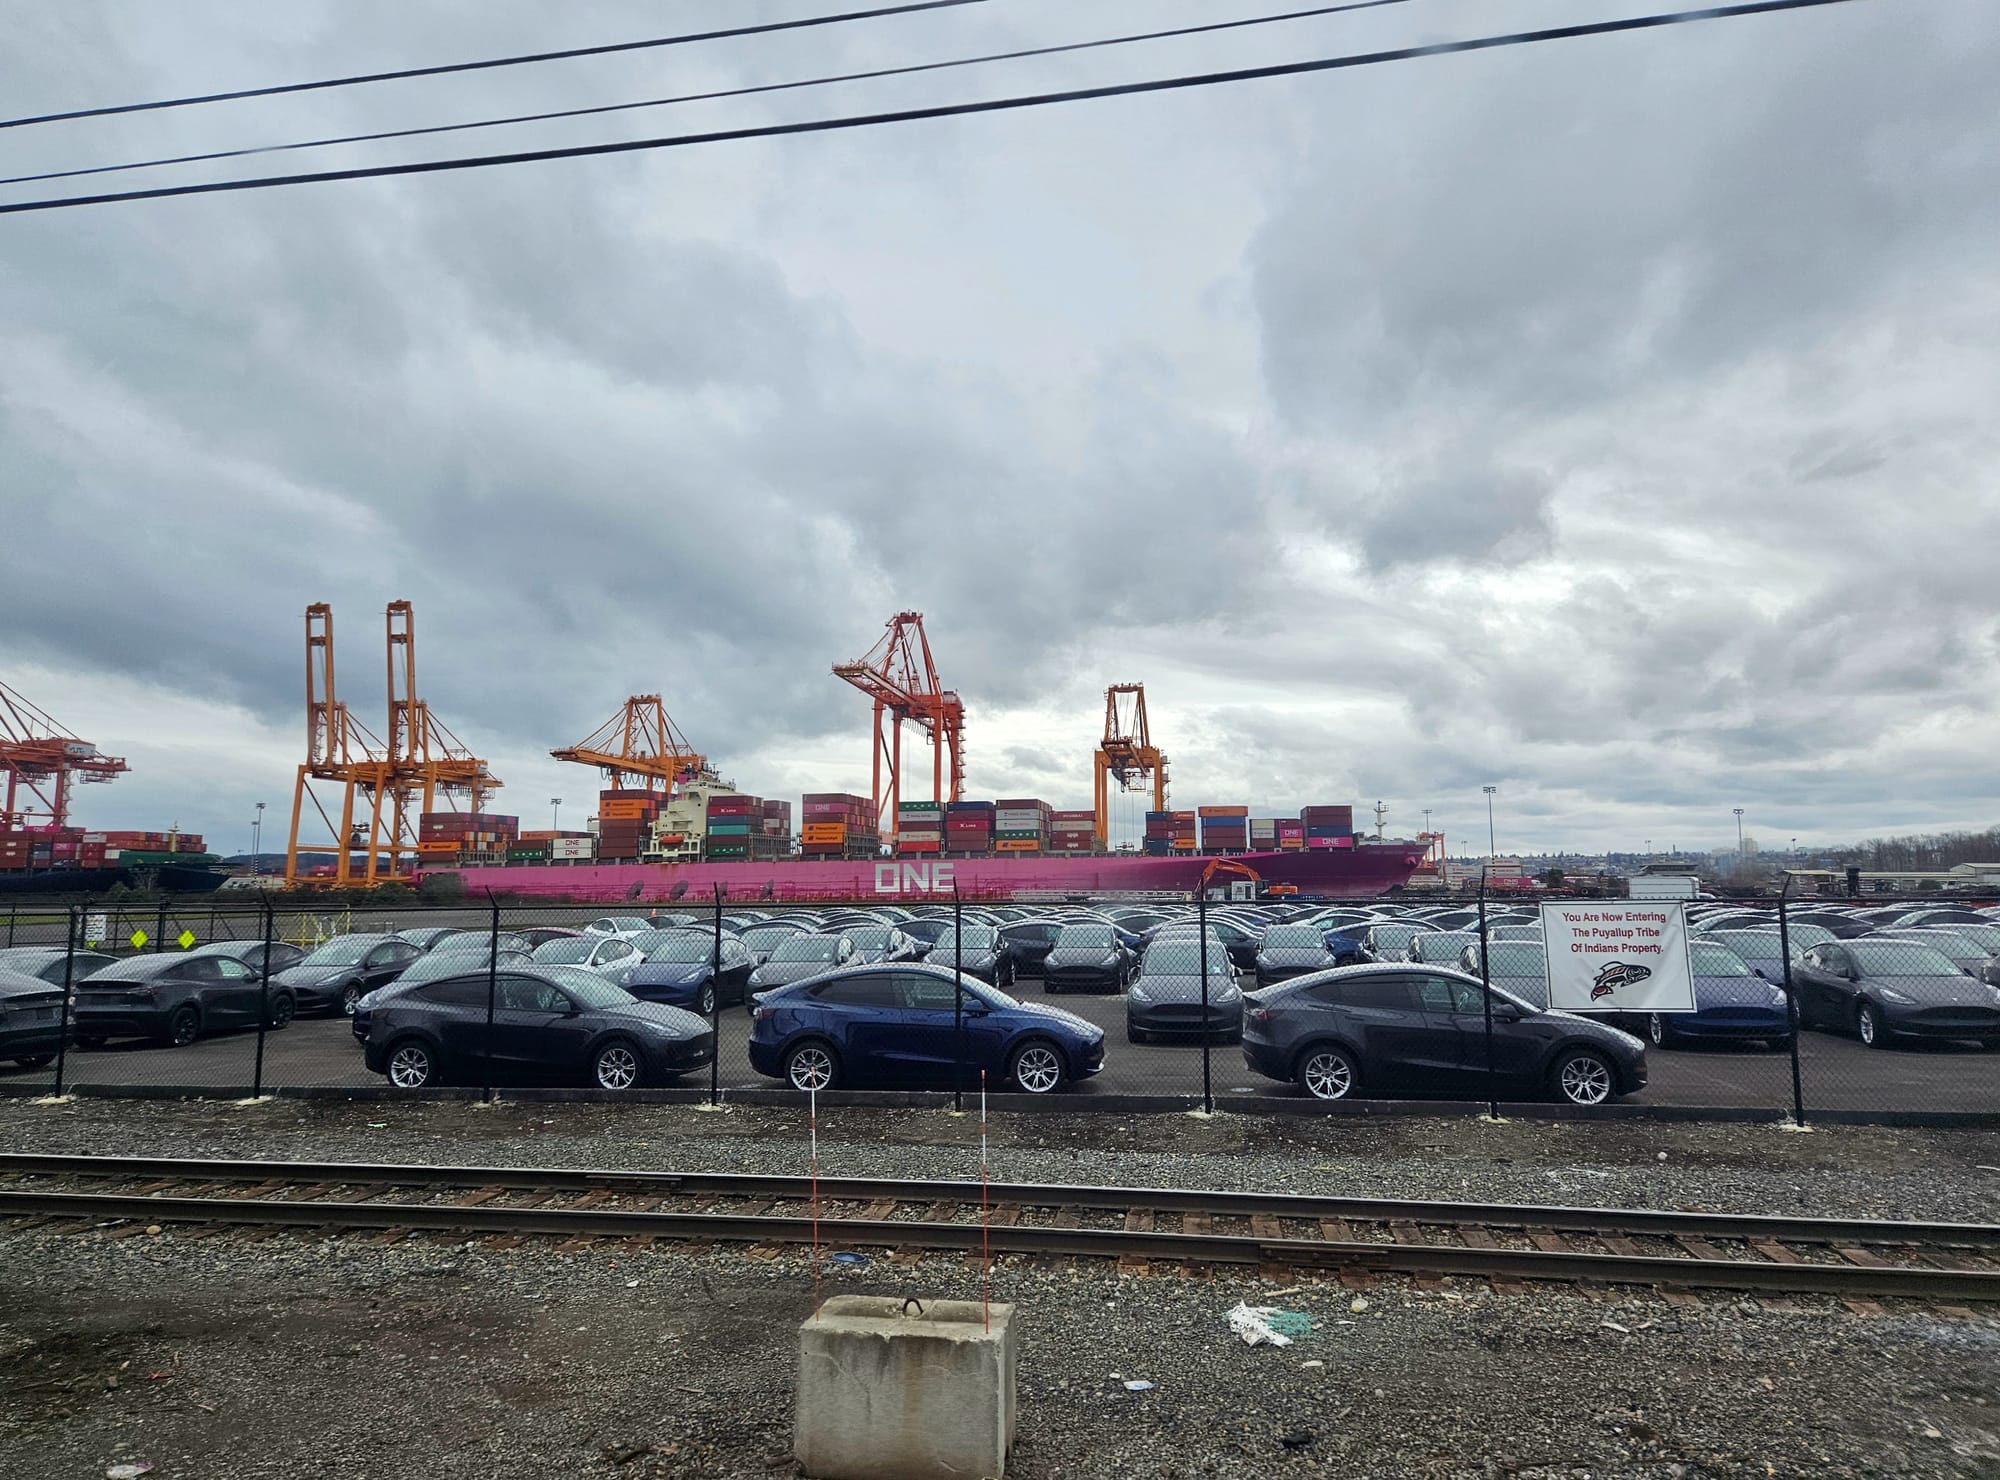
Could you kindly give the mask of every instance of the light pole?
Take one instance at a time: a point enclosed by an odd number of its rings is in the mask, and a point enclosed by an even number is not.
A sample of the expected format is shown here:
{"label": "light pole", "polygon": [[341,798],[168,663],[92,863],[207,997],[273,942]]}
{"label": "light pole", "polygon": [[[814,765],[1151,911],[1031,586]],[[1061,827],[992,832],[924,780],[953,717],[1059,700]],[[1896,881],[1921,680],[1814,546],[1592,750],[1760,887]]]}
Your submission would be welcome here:
{"label": "light pole", "polygon": [[554,797],[549,800],[552,808],[552,831],[559,831],[559,810],[563,799],[559,797]]}
{"label": "light pole", "polygon": [[261,876],[263,872],[261,852],[261,820],[266,804],[261,801],[255,804],[255,815],[253,819],[253,867],[255,874]]}
{"label": "light pole", "polygon": [[1738,853],[1740,859],[1743,855],[1744,847],[1742,819],[1744,815],[1745,809],[1739,806],[1732,809],[1736,822],[1738,837]]}
{"label": "light pole", "polygon": [[1489,859],[1497,854],[1497,848],[1495,844],[1493,802],[1493,798],[1497,790],[1497,786],[1489,784],[1481,787],[1487,798],[1489,815]]}

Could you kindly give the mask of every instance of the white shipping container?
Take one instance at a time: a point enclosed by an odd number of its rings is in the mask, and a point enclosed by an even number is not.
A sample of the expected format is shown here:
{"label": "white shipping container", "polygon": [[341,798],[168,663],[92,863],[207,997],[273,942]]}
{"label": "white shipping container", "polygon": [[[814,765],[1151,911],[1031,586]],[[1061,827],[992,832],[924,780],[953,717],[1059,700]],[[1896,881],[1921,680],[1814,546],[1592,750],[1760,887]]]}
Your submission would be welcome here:
{"label": "white shipping container", "polygon": [[557,838],[550,841],[550,855],[552,859],[589,859],[594,857],[595,840],[588,838]]}
{"label": "white shipping container", "polygon": [[937,829],[926,829],[914,830],[900,827],[896,835],[899,841],[917,843],[942,842],[942,831]]}

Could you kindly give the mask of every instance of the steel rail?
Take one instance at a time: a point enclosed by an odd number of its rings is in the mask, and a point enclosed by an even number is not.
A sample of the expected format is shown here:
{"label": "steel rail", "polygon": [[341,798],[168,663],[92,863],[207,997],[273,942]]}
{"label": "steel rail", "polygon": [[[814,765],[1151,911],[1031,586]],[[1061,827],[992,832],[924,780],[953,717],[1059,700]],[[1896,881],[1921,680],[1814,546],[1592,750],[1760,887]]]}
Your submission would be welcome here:
{"label": "steel rail", "polygon": [[[1218,1216],[1263,1216],[1625,1235],[1740,1239],[1750,1241],[2000,1249],[2000,1225],[1458,1202],[1081,1185],[992,1183],[986,1190],[990,1201],[1007,1205],[1119,1211],[1194,1212]],[[0,1173],[255,1182],[282,1181],[358,1186],[482,1188],[548,1192],[606,1190],[656,1196],[805,1200],[812,1189],[809,1178],[757,1174],[656,1172],[554,1167],[528,1168],[0,1153]],[[978,1203],[981,1189],[977,1182],[820,1177],[817,1186],[821,1201]]]}
{"label": "steel rail", "polygon": [[2000,1271],[1745,1261],[1245,1236],[838,1219],[738,1214],[701,1214],[577,1209],[165,1197],[120,1194],[0,1191],[0,1217],[48,1217],[99,1221],[429,1231],[469,1234],[545,1234],[578,1237],[651,1237],[700,1242],[835,1244],[972,1252],[987,1244],[997,1253],[1178,1260],[1196,1263],[1369,1270],[1373,1271],[1873,1297],[1905,1296],[1934,1301],[2000,1301]]}

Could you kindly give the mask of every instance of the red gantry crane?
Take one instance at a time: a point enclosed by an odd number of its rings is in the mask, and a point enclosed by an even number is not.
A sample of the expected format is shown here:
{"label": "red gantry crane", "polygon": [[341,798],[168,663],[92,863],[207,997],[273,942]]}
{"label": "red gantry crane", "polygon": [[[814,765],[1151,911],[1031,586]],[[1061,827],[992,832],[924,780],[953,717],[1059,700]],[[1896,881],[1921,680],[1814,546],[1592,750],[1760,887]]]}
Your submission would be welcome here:
{"label": "red gantry crane", "polygon": [[479,814],[501,782],[490,771],[485,760],[475,757],[431,711],[417,693],[413,606],[408,600],[397,600],[386,607],[388,734],[387,760],[390,768],[387,873],[392,878],[401,874],[401,858],[406,852],[414,858],[418,816],[438,810],[438,799],[465,800],[469,812]]}
{"label": "red gantry crane", "polygon": [[879,828],[885,838],[893,836],[895,816],[901,797],[901,734],[904,721],[916,722],[933,748],[933,798],[941,802],[961,800],[964,774],[962,745],[965,711],[957,693],[941,688],[920,612],[906,611],[895,614],[887,623],[884,637],[859,660],[833,666],[832,673],[873,698],[874,707],[873,802]]}
{"label": "red gantry crane", "polygon": [[641,782],[644,789],[669,797],[676,783],[690,780],[707,770],[707,758],[693,748],[665,710],[661,696],[656,694],[629,696],[619,713],[577,744],[551,751],[555,759],[596,767],[605,774],[612,789],[622,789],[630,777]]}
{"label": "red gantry crane", "polygon": [[5,777],[4,801],[0,801],[0,832],[31,826],[66,827],[72,784],[105,783],[130,769],[125,759],[101,755],[94,744],[74,736],[13,689],[0,682],[0,771]]}
{"label": "red gantry crane", "polygon": [[1104,735],[1095,755],[1095,833],[1100,850],[1109,845],[1109,780],[1115,777],[1122,791],[1140,790],[1150,778],[1154,797],[1153,811],[1167,810],[1168,757],[1151,743],[1143,683],[1115,684],[1107,688]]}

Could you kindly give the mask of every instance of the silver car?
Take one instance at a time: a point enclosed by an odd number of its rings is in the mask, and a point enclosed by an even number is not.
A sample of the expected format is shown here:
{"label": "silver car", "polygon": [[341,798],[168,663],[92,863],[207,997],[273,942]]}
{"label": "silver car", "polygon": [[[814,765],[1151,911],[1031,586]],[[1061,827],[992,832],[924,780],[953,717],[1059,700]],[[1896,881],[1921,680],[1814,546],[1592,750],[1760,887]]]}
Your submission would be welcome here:
{"label": "silver car", "polygon": [[752,973],[748,989],[753,992],[785,985],[856,963],[859,955],[853,942],[846,934],[796,935],[778,944],[767,960]]}

